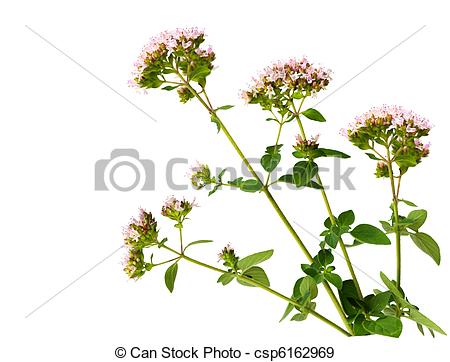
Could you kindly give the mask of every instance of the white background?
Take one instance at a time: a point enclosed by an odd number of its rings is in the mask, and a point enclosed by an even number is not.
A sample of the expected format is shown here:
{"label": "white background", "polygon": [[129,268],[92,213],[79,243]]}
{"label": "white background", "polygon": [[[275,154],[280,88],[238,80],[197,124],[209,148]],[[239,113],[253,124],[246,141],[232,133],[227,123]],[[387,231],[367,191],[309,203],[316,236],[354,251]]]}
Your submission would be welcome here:
{"label": "white background", "polygon": [[[237,104],[223,118],[249,158],[258,156],[275,140],[275,126],[264,121],[265,116],[256,106],[246,107],[237,98],[238,90],[246,85],[248,79],[270,61],[304,54],[335,71],[333,83],[317,100],[329,94],[422,26],[426,27],[326,100],[319,108],[329,121],[325,124],[307,124],[307,132],[320,132],[322,145],[351,153],[353,157],[341,166],[356,167],[351,179],[357,190],[334,190],[330,195],[336,213],[353,208],[359,222],[374,223],[389,216],[389,191],[387,182],[373,178],[374,162],[336,134],[353,116],[381,103],[401,104],[430,118],[436,127],[431,134],[431,156],[406,176],[401,195],[430,211],[425,229],[441,244],[442,265],[438,267],[405,238],[403,283],[410,299],[448,331],[448,279],[449,271],[447,159],[449,125],[448,120],[448,13],[439,2],[372,2],[238,1],[219,2],[181,1],[160,2],[140,1],[29,1],[1,7],[2,34],[0,132],[1,175],[0,179],[2,243],[0,316],[1,352],[3,361],[115,361],[114,350],[117,346],[150,348],[212,345],[245,349],[298,345],[335,346],[337,361],[441,358],[449,352],[447,337],[421,337],[413,323],[404,322],[404,332],[399,340],[375,336],[347,339],[311,317],[304,323],[277,322],[286,304],[259,290],[233,285],[224,288],[216,283],[217,275],[192,265],[181,264],[174,294],[170,295],[163,285],[163,269],[154,270],[137,283],[125,280],[118,252],[30,316],[24,317],[121,245],[121,228],[141,204],[158,214],[162,202],[171,192],[165,180],[166,161],[176,156],[210,163],[212,167],[241,166],[238,158],[221,133],[217,135],[204,110],[195,102],[181,106],[175,94],[155,91],[146,96],[135,94],[126,84],[133,63],[146,39],[162,30],[195,25],[205,28],[217,56],[217,68],[207,81],[214,104]],[[215,265],[217,250],[230,241],[241,255],[274,247],[274,257],[264,265],[275,288],[289,295],[292,284],[300,274],[299,264],[305,260],[263,195],[224,191],[209,199],[205,192],[189,191],[175,195],[195,196],[202,207],[194,210],[185,234],[187,239],[210,238],[216,242],[192,252],[196,256]],[[94,163],[107,157],[113,148],[134,148],[156,164],[156,191],[106,192],[94,191]],[[317,191],[275,191],[275,196],[290,219],[318,235],[326,213]],[[365,246],[350,251],[354,263],[377,280],[380,269],[394,277],[394,247]],[[24,26],[25,24],[156,119],[157,123],[149,118]],[[322,288],[317,309],[338,323],[339,319]],[[286,145],[292,144],[296,129],[292,123],[281,137]],[[366,294],[379,285],[358,272]],[[176,235],[170,223],[161,220],[161,235]],[[317,248],[317,241],[298,228],[309,248]],[[177,167],[175,181],[184,182],[185,167]],[[337,261],[339,272],[346,273],[342,260]],[[329,183],[333,175],[325,173],[324,178]]]}

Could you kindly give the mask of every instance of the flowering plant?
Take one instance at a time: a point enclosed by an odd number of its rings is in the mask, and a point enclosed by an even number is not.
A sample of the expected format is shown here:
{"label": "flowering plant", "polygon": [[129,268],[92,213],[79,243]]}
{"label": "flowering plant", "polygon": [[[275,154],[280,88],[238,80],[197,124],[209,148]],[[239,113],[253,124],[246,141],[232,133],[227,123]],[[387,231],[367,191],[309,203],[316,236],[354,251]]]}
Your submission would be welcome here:
{"label": "flowering plant", "polygon": [[[174,289],[179,262],[184,260],[218,273],[218,282],[225,286],[235,280],[242,285],[259,288],[288,303],[281,320],[290,316],[291,321],[303,321],[310,315],[347,336],[378,334],[393,337],[400,337],[404,318],[415,321],[422,334],[425,326],[432,333],[446,333],[409,301],[400,283],[401,269],[400,236],[410,236],[416,245],[440,264],[439,246],[429,235],[419,231],[427,216],[426,210],[413,210],[407,217],[399,215],[399,202],[414,207],[414,203],[399,198],[400,180],[410,167],[416,167],[429,152],[429,145],[422,141],[422,137],[427,136],[431,127],[428,121],[412,112],[396,106],[385,106],[373,109],[359,117],[343,133],[355,146],[367,151],[370,158],[378,161],[375,176],[390,178],[392,191],[392,215],[389,221],[381,221],[382,229],[369,224],[355,224],[356,218],[354,211],[344,209],[335,216],[320,176],[318,162],[325,157],[346,158],[351,157],[340,151],[320,146],[318,135],[308,136],[305,130],[305,119],[325,123],[325,117],[316,109],[303,107],[309,98],[324,90],[331,80],[331,70],[315,65],[306,58],[279,61],[265,68],[258,76],[253,78],[249,87],[241,92],[241,98],[248,104],[258,104],[268,115],[266,120],[277,124],[275,143],[268,146],[259,161],[267,176],[260,177],[243,153],[217,113],[233,107],[229,105],[214,107],[206,92],[206,81],[213,68],[215,55],[211,48],[204,48],[205,33],[195,27],[164,32],[151,39],[143,49],[135,66],[131,86],[139,89],[160,88],[167,91],[176,90],[182,104],[195,99],[206,109],[211,120],[228,140],[248,169],[252,177],[224,180],[226,168],[214,176],[207,164],[198,163],[191,168],[188,176],[194,188],[201,190],[210,184],[209,195],[228,187],[252,193],[258,192],[264,195],[301,250],[304,263],[299,266],[299,275],[289,296],[277,291],[271,287],[268,275],[260,265],[272,257],[274,250],[261,251],[241,258],[230,244],[221,249],[219,256],[221,268],[187,256],[187,249],[212,240],[196,240],[186,244],[183,239],[183,227],[196,203],[185,199],[168,198],[162,208],[162,215],[172,220],[179,231],[179,247],[166,238],[160,239],[156,221],[150,212],[140,209],[138,219],[132,219],[124,232],[127,254],[123,269],[131,279],[138,279],[155,267],[170,264],[165,273],[165,284],[171,293]],[[321,241],[312,255],[272,195],[271,188],[275,183],[290,183],[298,190],[310,188],[321,194],[327,214]],[[387,290],[365,294],[360,285],[347,249],[364,244],[390,245],[390,233],[395,234],[397,250],[397,279],[392,281],[381,271],[380,276]],[[299,132],[292,147],[292,155],[295,162],[290,172],[271,182],[272,173],[281,161],[283,145],[279,143],[283,127],[294,120]],[[318,311],[319,285],[323,287],[341,319],[341,326]],[[338,246],[345,259],[349,277],[343,279],[344,271],[337,271],[334,262],[335,250]],[[154,255],[162,249],[171,254],[169,258],[160,262],[154,262]],[[154,253],[147,255],[146,249],[153,249]],[[344,242],[351,237],[352,243]]]}

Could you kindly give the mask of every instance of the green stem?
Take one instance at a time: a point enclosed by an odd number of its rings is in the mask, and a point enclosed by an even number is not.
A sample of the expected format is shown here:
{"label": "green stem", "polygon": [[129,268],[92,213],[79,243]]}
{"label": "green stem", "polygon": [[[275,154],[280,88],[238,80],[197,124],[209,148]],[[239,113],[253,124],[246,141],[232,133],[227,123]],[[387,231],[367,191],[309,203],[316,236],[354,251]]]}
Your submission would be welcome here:
{"label": "green stem", "polygon": [[369,148],[378,155],[381,159],[382,160],[385,162],[387,162],[387,159],[380,154],[375,148],[373,145]]}
{"label": "green stem", "polygon": [[396,195],[397,203],[399,199],[399,191],[400,193],[401,180],[402,176],[401,173],[398,177],[397,188]]}
{"label": "green stem", "polygon": [[[281,134],[281,131],[283,126],[283,122],[279,122],[279,127],[276,140],[275,147],[275,151],[278,145]],[[265,184],[264,184],[267,189],[270,179],[270,175],[271,177],[272,172],[268,172]]]}
{"label": "green stem", "polygon": [[[393,171],[391,154],[390,153],[389,147],[386,147],[387,151],[387,162],[390,181],[392,197],[392,201],[394,217],[394,229],[396,236],[396,271],[397,269],[396,278],[396,284],[398,288],[400,288],[401,278],[401,238],[399,226],[398,196],[398,192],[396,190]],[[399,180],[399,187],[400,185],[400,178]]]}
{"label": "green stem", "polygon": [[303,97],[299,105],[298,110],[296,109],[295,104],[293,101],[291,102],[294,112],[295,117],[297,121],[303,140],[306,140],[306,136],[305,133],[300,117],[300,111],[306,98],[307,97]]}
{"label": "green stem", "polygon": [[[253,177],[262,184],[261,180],[227,129],[214,110],[206,95],[206,92],[204,91],[206,99],[208,100],[209,106],[191,85],[187,82],[179,71],[175,69],[175,71],[185,85],[194,95],[210,114],[215,116],[219,123],[222,130],[226,137],[240,157]],[[275,210],[277,214],[311,264],[313,262],[313,258],[301,239],[284,214],[267,188],[268,187],[263,187],[261,191],[265,194],[271,205]],[[353,334],[352,328],[339,301],[327,281],[323,281],[324,287],[333,303],[348,331]]]}
{"label": "green stem", "polygon": [[[341,235],[338,239],[338,242],[344,257],[352,278],[357,291],[357,293],[360,299],[363,299],[363,295],[355,272],[345,245],[343,241]],[[337,223],[331,209],[331,207],[326,193],[324,190],[322,181],[318,173],[316,177],[318,185],[322,186],[321,191],[322,196],[327,209],[328,214],[330,218],[331,223],[334,225]]]}
{"label": "green stem", "polygon": [[[275,296],[299,308],[306,309],[310,314],[334,328],[346,336],[350,337],[352,335],[324,316],[317,312],[311,309],[305,307],[300,304],[296,301],[284,295],[261,283],[242,274],[235,273],[235,276],[239,279],[244,281],[247,283],[266,291]],[[173,249],[165,245],[162,246],[162,247],[174,253],[183,259],[197,265],[222,274],[227,272],[227,271],[202,262],[180,253]]]}
{"label": "green stem", "polygon": [[182,227],[182,226],[181,224],[179,228],[179,232],[180,248],[182,255],[184,251],[183,242]]}
{"label": "green stem", "polygon": [[[355,272],[345,245],[343,241],[341,235],[338,239],[339,245],[344,257],[352,278],[357,291],[358,297],[363,300],[363,295]],[[317,173],[316,178],[317,182],[321,187],[320,191],[327,210],[328,215],[332,224],[332,225],[336,225],[336,221],[331,208],[330,203],[321,179],[319,173]],[[299,114],[303,101],[299,106],[298,113],[293,102],[292,103],[293,107],[300,130],[302,138],[306,141],[306,136]]]}
{"label": "green stem", "polygon": [[152,264],[153,267],[160,266],[180,259],[180,257],[175,257],[177,258],[174,258],[167,260],[166,261],[154,264]]}

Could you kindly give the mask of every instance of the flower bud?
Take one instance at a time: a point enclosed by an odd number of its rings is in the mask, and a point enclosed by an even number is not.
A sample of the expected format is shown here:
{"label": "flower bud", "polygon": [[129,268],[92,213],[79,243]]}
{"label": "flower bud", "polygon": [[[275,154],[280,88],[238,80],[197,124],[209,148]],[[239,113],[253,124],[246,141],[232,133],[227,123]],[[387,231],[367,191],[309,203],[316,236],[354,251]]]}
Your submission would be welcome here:
{"label": "flower bud", "polygon": [[137,218],[132,218],[128,224],[123,230],[124,241],[126,247],[131,248],[141,249],[145,247],[152,246],[158,244],[158,236],[157,223],[150,212],[148,212],[142,208],[139,209],[139,214]]}
{"label": "flower bud", "polygon": [[231,246],[229,243],[219,254],[219,260],[220,260],[224,261],[223,265],[233,270],[237,270],[237,264],[240,258],[235,255],[235,251]]}
{"label": "flower bud", "polygon": [[388,166],[385,162],[381,161],[380,160],[377,164],[376,170],[375,174],[377,178],[388,177],[389,177],[389,170]]}
{"label": "flower bud", "polygon": [[135,249],[129,248],[125,257],[123,261],[124,271],[130,279],[134,279],[136,280],[140,278],[145,274],[146,270],[146,264],[144,261],[144,255],[142,250]]}
{"label": "flower bud", "polygon": [[207,185],[211,184],[212,180],[211,179],[211,174],[208,165],[202,164],[200,164],[197,160],[196,164],[192,165],[189,170],[190,171],[186,174],[194,188],[199,189],[203,188]]}
{"label": "flower bud", "polygon": [[194,96],[188,87],[183,86],[176,89],[181,103],[185,103],[187,102],[194,97]]}

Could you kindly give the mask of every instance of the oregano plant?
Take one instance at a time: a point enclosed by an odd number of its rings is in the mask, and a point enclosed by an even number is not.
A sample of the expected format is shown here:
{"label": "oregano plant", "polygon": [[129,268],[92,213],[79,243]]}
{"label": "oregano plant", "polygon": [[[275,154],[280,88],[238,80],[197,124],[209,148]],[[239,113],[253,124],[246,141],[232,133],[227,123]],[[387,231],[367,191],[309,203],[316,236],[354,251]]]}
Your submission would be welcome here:
{"label": "oregano plant", "polygon": [[[400,205],[416,208],[415,203],[400,198],[400,183],[409,168],[417,166],[429,152],[429,146],[421,140],[429,133],[431,126],[426,119],[397,106],[385,106],[373,109],[356,119],[350,127],[341,132],[355,145],[366,152],[370,158],[377,161],[375,176],[389,178],[392,198],[390,219],[380,222],[382,228],[370,224],[358,223],[358,213],[341,206],[332,206],[321,178],[319,165],[322,158],[350,158],[346,153],[319,145],[319,137],[315,132],[308,134],[306,130],[317,122],[327,122],[320,110],[307,107],[311,97],[324,90],[331,81],[331,71],[313,64],[305,57],[276,62],[263,69],[239,95],[247,104],[259,106],[263,113],[262,119],[277,126],[273,140],[261,153],[260,164],[266,174],[262,177],[257,173],[225,125],[221,115],[233,105],[216,106],[207,93],[207,79],[214,68],[215,54],[212,48],[203,46],[206,34],[195,27],[164,32],[152,38],[144,47],[136,63],[130,86],[145,91],[158,88],[168,92],[176,91],[181,103],[198,101],[219,133],[223,134],[250,172],[251,178],[226,179],[226,168],[214,175],[207,164],[197,163],[191,167],[189,177],[193,187],[199,190],[209,187],[209,196],[228,188],[233,188],[249,193],[258,193],[265,197],[274,211],[274,215],[287,229],[300,250],[298,257],[298,274],[289,293],[277,291],[272,285],[263,266],[274,255],[274,250],[262,250],[243,257],[229,244],[220,249],[220,265],[189,257],[188,249],[212,242],[212,240],[183,240],[183,230],[197,203],[193,200],[169,197],[162,207],[161,214],[172,221],[179,234],[178,241],[160,237],[156,219],[151,212],[141,209],[125,228],[124,236],[127,253],[124,263],[124,270],[130,279],[139,279],[156,267],[165,267],[164,282],[171,294],[176,286],[177,276],[187,262],[207,269],[218,274],[217,282],[224,286],[236,282],[247,287],[255,287],[285,301],[287,306],[280,320],[303,321],[310,315],[346,336],[379,335],[399,338],[405,318],[414,321],[422,334],[427,327],[432,335],[436,332],[445,334],[444,330],[422,313],[417,306],[409,301],[401,284],[401,240],[407,237],[439,265],[441,256],[438,245],[430,235],[421,230],[428,213],[422,209],[414,209],[405,216],[400,215]],[[289,183],[294,187],[293,196],[311,189],[323,203],[323,214],[316,216],[324,225],[320,243],[312,250],[307,247],[273,196],[271,187],[278,183]],[[348,249],[366,244],[370,247],[382,248],[391,243],[390,234],[395,238],[397,272],[396,279],[392,280],[381,271],[380,278],[386,288],[366,294],[358,279]],[[330,299],[340,319],[339,323],[320,312],[319,296]],[[280,144],[280,136],[290,122],[297,128],[295,142],[291,147]],[[273,174],[283,156],[292,163],[291,171],[273,180]],[[347,270],[338,270],[334,264],[336,248],[344,255]]]}

